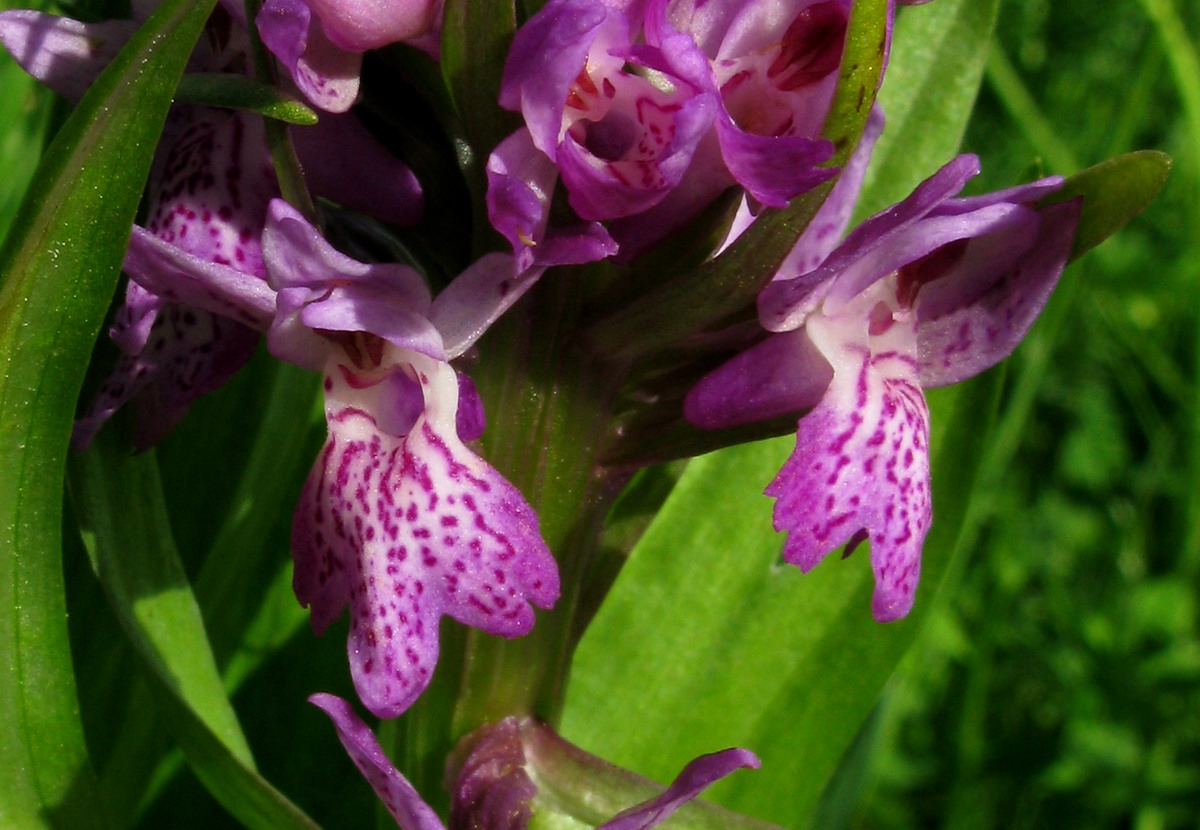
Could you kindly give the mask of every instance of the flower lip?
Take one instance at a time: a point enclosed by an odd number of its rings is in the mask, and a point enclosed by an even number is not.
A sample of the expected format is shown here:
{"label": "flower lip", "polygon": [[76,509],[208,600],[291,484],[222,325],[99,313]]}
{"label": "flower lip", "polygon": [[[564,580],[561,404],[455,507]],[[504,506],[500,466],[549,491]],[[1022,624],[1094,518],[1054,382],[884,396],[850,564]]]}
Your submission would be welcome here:
{"label": "flower lip", "polygon": [[308,478],[293,522],[292,543],[296,565],[294,587],[301,604],[311,607],[314,630],[323,631],[349,606],[351,622],[347,646],[354,686],[365,705],[379,717],[395,717],[407,709],[429,684],[439,655],[438,628],[443,615],[497,636],[514,637],[527,633],[534,624],[533,606],[548,608],[558,599],[559,581],[554,560],[539,534],[537,517],[518,491],[463,443],[458,433],[459,379],[450,364],[413,351],[388,346],[381,369],[361,375],[338,362],[342,355],[333,353],[325,370],[326,409],[329,437]]}

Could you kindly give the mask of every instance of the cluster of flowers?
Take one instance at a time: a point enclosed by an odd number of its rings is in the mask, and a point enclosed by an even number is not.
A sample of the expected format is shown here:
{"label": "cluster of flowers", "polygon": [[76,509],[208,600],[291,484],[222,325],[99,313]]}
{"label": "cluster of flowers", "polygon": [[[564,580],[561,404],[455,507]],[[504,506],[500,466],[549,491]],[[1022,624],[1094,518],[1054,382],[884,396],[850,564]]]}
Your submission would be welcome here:
{"label": "cluster of flowers", "polygon": [[[912,606],[922,543],[930,523],[928,413],[922,390],[971,377],[1009,355],[1040,312],[1069,255],[1079,204],[1040,205],[1062,182],[1052,178],[980,197],[956,196],[978,169],[973,156],[955,158],[900,203],[844,234],[883,115],[873,112],[853,157],[841,170],[826,165],[835,147],[820,136],[837,84],[852,0],[550,0],[515,33],[498,100],[524,124],[492,150],[486,165],[488,218],[512,249],[483,255],[433,298],[422,275],[405,264],[364,264],[334,249],[309,218],[282,199],[258,115],[183,104],[173,108],[151,174],[145,225],[134,228],[124,267],[131,280],[110,334],[125,356],[76,426],[80,448],[121,405],[135,403],[140,447],[162,439],[198,397],[220,386],[249,358],[262,332],[278,358],[323,373],[328,438],[303,491],[293,524],[296,593],[320,633],[350,606],[349,657],[355,688],[368,710],[393,718],[413,704],[433,676],[441,616],[505,638],[525,634],[561,592],[556,565],[524,496],[468,446],[484,431],[483,406],[469,378],[453,363],[552,266],[637,258],[700,215],[719,196],[736,187],[742,204],[722,246],[730,244],[761,216],[841,173],[828,198],[758,299],[758,325],[686,394],[678,418],[713,431],[800,413],[795,452],[769,486],[788,561],[808,571],[833,549],[869,540],[876,583],[874,614],[881,622],[903,617]],[[330,201],[398,225],[416,222],[423,206],[419,177],[374,138],[352,111],[364,52],[402,41],[438,58],[439,0],[267,0],[253,21],[261,40],[291,77],[283,83],[323,112],[318,126],[289,128],[309,189]],[[133,20],[88,24],[28,11],[0,13],[0,40],[27,70],[67,98],[78,98],[151,8],[135,2]],[[316,702],[334,718],[347,749],[405,827],[440,826],[344,703],[326,696]],[[190,63],[193,71],[247,74],[253,63],[245,9],[234,3],[219,7]],[[733,767],[708,764],[676,793],[682,801]],[[658,802],[637,817],[608,827],[649,827],[663,816]]]}

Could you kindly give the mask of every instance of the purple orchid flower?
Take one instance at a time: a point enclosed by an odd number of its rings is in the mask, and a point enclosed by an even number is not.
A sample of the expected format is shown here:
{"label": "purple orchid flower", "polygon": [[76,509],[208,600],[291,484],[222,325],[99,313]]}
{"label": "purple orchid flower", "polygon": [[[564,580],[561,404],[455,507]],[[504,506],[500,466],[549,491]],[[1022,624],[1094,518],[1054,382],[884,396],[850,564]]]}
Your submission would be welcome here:
{"label": "purple orchid flower", "polygon": [[[508,237],[519,257],[524,249],[539,262],[560,261],[585,262],[615,253],[616,245],[598,222],[641,214],[664,199],[681,181],[703,136],[710,131],[716,107],[711,97],[681,79],[663,72],[665,65],[657,51],[638,44],[641,28],[640,3],[605,3],[598,0],[551,0],[517,32],[509,53],[500,94],[500,105],[522,113],[527,126],[499,144],[488,163],[489,213],[494,225]],[[580,226],[545,233],[550,199],[556,179],[561,179]],[[547,256],[539,247],[547,237]]]}
{"label": "purple orchid flower", "polygon": [[[833,154],[832,144],[817,137],[830,107],[845,38],[851,0],[809,0],[798,4],[775,0],[651,0],[607,3],[600,0],[551,0],[519,30],[508,55],[500,105],[522,113],[527,126],[501,143],[489,161],[489,216],[519,255],[542,262],[543,247],[558,261],[584,262],[620,251],[621,259],[629,259],[692,218],[726,188],[739,184],[756,204],[779,207],[838,172],[818,166]],[[550,196],[560,178],[580,225],[546,230]]]}
{"label": "purple orchid flower", "polygon": [[530,275],[513,282],[511,256],[494,254],[481,260],[431,303],[420,275],[404,265],[363,265],[337,252],[294,210],[278,199],[272,205],[263,244],[270,282],[279,290],[275,318],[267,341],[278,357],[324,372],[329,438],[304,487],[292,531],[296,594],[311,610],[314,629],[320,633],[350,604],[351,620],[348,648],[355,687],[367,708],[380,717],[396,717],[410,705],[430,681],[438,652],[438,623],[443,615],[498,636],[519,637],[534,625],[533,605],[547,609],[556,601],[560,588],[554,560],[539,535],[536,515],[517,490],[462,442],[477,436],[478,418],[459,419],[460,381],[448,361],[459,355],[529,285]]}
{"label": "purple orchid flower", "polygon": [[[485,813],[487,824],[479,824],[479,813],[452,812],[451,827],[475,827],[526,826],[531,815],[529,803],[537,794],[537,788],[522,768],[525,761],[518,722],[510,718],[491,728],[498,735],[485,737],[471,754],[455,786],[455,809],[469,801]],[[308,699],[331,718],[344,748],[402,830],[446,830],[446,826],[385,755],[371,730],[360,720],[346,701],[329,694],[316,694]],[[747,749],[734,748],[699,757],[686,765],[674,782],[658,796],[628,808],[601,825],[596,830],[649,830],[667,820],[673,813],[712,784],[740,768],[759,768],[759,759]],[[474,778],[504,779],[481,794]]]}
{"label": "purple orchid flower", "polygon": [[584,221],[605,220],[639,213],[659,201],[681,178],[696,145],[713,120],[712,102],[676,78],[649,74],[658,67],[646,65],[647,52],[633,47],[640,28],[633,6],[587,0],[551,0],[518,31],[510,50],[500,94],[500,106],[523,113],[532,145],[552,159],[567,190],[570,205]]}
{"label": "purple orchid flower", "polygon": [[[267,203],[277,190],[259,120],[242,114],[192,108],[177,108],[170,117],[152,175],[146,234],[199,259],[263,278],[264,274],[259,238]],[[259,334],[244,320],[183,306],[132,281],[127,286],[124,306],[118,311],[109,335],[124,353],[113,372],[101,386],[89,411],[76,423],[72,444],[83,449],[107,419],[128,400],[136,399],[136,445],[141,450],[158,442],[178,424],[196,399],[222,386],[252,356]],[[131,241],[124,268],[134,278],[142,267],[160,267],[139,255],[143,237],[138,233]]]}
{"label": "purple orchid flower", "polygon": [[313,105],[329,112],[347,112],[358,95],[363,52],[398,42],[407,42],[437,57],[443,0],[287,0],[265,0],[255,20],[264,44],[282,63],[298,88]]}
{"label": "purple orchid flower", "polygon": [[721,102],[715,131],[728,173],[763,205],[779,207],[837,172],[816,166],[833,155],[832,144],[817,138],[829,108],[836,84],[851,4],[849,0],[803,0],[799,3],[782,0],[649,0],[646,31],[648,43],[659,47],[670,70]]}
{"label": "purple orchid flower", "polygon": [[[153,235],[200,259],[227,265],[260,277],[264,275],[258,241],[267,203],[277,190],[259,119],[237,113],[194,107],[172,108],[150,176],[147,228]],[[177,305],[131,282],[109,334],[123,352],[112,375],[102,384],[90,409],[76,424],[72,444],[83,449],[110,415],[132,398],[137,400],[136,445],[144,449],[164,437],[182,418],[194,400],[224,384],[251,357],[258,335],[241,321]],[[79,99],[152,8],[144,4],[134,8],[135,20],[89,24],[37,12],[17,10],[0,14],[0,40],[28,72],[68,99]],[[244,62],[246,53],[232,33],[228,19],[217,15],[189,63],[194,67],[226,71]],[[134,255],[126,268],[136,268],[140,260]]]}
{"label": "purple orchid flower", "polygon": [[[260,119],[252,114],[181,105],[171,110],[150,177],[146,231],[134,230],[124,268],[133,277],[109,334],[123,352],[112,375],[101,386],[91,407],[76,424],[72,443],[81,450],[109,417],[132,398],[137,404],[136,446],[141,450],[158,442],[182,419],[193,401],[224,384],[251,356],[258,340],[257,319],[245,319],[238,309],[225,309],[223,314],[177,304],[169,293],[157,294],[144,286],[165,281],[146,269],[202,269],[200,263],[229,267],[262,280],[265,276],[260,242],[268,201],[279,194]],[[327,116],[315,127],[295,127],[290,130],[314,192],[396,224],[411,224],[419,218],[422,202],[420,187],[411,171],[377,142],[353,115]],[[24,9],[0,13],[0,40],[28,72],[67,98],[78,99],[152,9],[145,3],[134,7],[135,20],[89,24]],[[196,71],[242,72],[249,63],[246,34],[218,9],[188,65]],[[159,250],[156,241],[174,248],[173,254]]]}
{"label": "purple orchid flower", "polygon": [[351,619],[348,649],[355,686],[366,707],[382,718],[402,713],[428,684],[438,657],[438,621],[444,615],[497,636],[519,637],[534,625],[532,605],[546,609],[556,601],[560,588],[554,560],[539,535],[537,517],[518,491],[465,445],[483,432],[482,409],[472,384],[450,366],[536,279],[540,271],[517,271],[509,254],[486,254],[432,300],[417,271],[401,264],[364,265],[336,251],[290,206],[278,198],[270,203],[261,248],[267,280],[185,253],[145,230],[135,229],[131,273],[151,294],[268,332],[268,347],[277,357],[323,374],[329,437],[306,482],[293,522],[294,589],[301,604],[311,607],[313,628],[320,634],[350,605]]}
{"label": "purple orchid flower", "polygon": [[759,318],[771,335],[704,378],[685,399],[685,417],[702,428],[721,428],[811,409],[799,422],[796,450],[765,491],[775,498],[774,527],[789,533],[783,557],[807,572],[835,547],[869,539],[876,584],[872,610],[879,621],[900,619],[910,611],[919,573],[920,551],[930,523],[928,413],[922,389],[957,383],[992,366],[1012,352],[1040,313],[1069,256],[1079,209],[1076,201],[1038,208],[1036,202],[1062,185],[1058,177],[979,197],[953,198],[978,169],[977,158],[964,154],[945,166],[902,202],[862,224],[833,252],[829,234],[808,240],[823,262],[810,271],[776,279],[759,296]]}

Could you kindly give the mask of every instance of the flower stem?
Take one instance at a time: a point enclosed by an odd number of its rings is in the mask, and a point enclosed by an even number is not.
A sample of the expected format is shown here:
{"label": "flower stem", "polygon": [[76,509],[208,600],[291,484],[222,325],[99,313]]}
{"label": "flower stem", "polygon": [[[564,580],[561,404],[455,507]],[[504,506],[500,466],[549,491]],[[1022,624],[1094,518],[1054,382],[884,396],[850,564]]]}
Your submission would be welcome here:
{"label": "flower stem", "polygon": [[[279,185],[282,198],[298,210],[307,219],[315,225],[319,225],[317,209],[305,182],[298,158],[289,137],[287,125],[273,118],[264,117],[265,134]],[[255,21],[260,5],[259,0],[245,0],[247,23],[246,27],[251,44],[256,76],[262,83],[272,86],[276,86],[275,67],[260,38]]]}
{"label": "flower stem", "polygon": [[549,276],[532,296],[512,310],[490,333],[484,350],[490,360],[473,371],[492,420],[484,439],[487,458],[524,494],[539,515],[541,534],[557,558],[563,593],[550,613],[540,613],[532,633],[511,642],[472,631],[468,636],[462,685],[453,728],[456,737],[508,715],[534,715],[548,722],[557,721],[575,636],[575,621],[582,584],[599,544],[604,519],[627,475],[601,469],[596,462],[608,437],[615,392],[625,374],[616,367],[596,361],[571,347],[582,309],[586,268]]}

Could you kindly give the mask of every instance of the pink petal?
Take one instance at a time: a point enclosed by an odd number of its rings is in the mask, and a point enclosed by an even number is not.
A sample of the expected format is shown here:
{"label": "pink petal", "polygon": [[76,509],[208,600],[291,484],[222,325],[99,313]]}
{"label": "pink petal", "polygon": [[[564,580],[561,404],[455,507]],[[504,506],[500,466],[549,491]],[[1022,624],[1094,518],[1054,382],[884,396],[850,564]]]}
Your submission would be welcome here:
{"label": "pink petal", "polygon": [[132,398],[137,406],[135,445],[140,450],[153,446],[170,432],[182,419],[193,401],[225,384],[251,358],[258,340],[258,332],[226,317],[191,307],[169,304],[159,309],[144,345],[137,354],[122,356],[113,372],[102,385],[90,409],[75,425],[71,443],[76,450],[85,449],[101,426],[119,408]]}
{"label": "pink petal", "polygon": [[323,28],[333,43],[347,51],[362,52],[424,35],[436,25],[442,4],[436,0],[306,0],[312,10],[320,19]]}
{"label": "pink petal", "polygon": [[812,343],[803,328],[796,331],[770,335],[765,340],[740,354],[706,376],[688,393],[684,403],[684,415],[693,425],[706,429],[718,429],[756,422],[813,408],[820,402],[833,376],[828,362]]}
{"label": "pink petal", "polygon": [[0,41],[27,73],[70,101],[78,101],[137,28],[137,23],[131,20],[117,20],[88,24],[75,20],[31,10],[0,11]]}
{"label": "pink petal", "polygon": [[166,242],[141,227],[134,226],[123,267],[135,282],[161,298],[232,318],[248,326],[262,330],[267,327],[275,311],[275,291],[260,277],[250,275],[225,265],[219,265],[186,252],[177,246]]}
{"label": "pink petal", "polygon": [[309,697],[309,702],[321,709],[331,718],[343,746],[356,766],[372,787],[402,830],[445,830],[443,823],[386,756],[372,731],[361,721],[347,702],[331,694],[316,694]]}
{"label": "pink petal", "polygon": [[314,105],[329,112],[340,113],[350,110],[358,94],[362,55],[336,46],[324,33],[319,20],[314,19],[305,0],[266,0],[254,22],[259,28],[264,45],[278,58],[291,75],[295,84]]}
{"label": "pink petal", "polygon": [[664,822],[680,807],[696,798],[707,787],[737,770],[743,768],[758,769],[762,763],[749,749],[733,748],[723,751],[701,756],[688,763],[668,788],[658,797],[623,811],[611,820],[600,826],[596,830],[648,830]]}
{"label": "pink petal", "polygon": [[268,343],[275,356],[317,371],[322,370],[329,352],[329,340],[313,329],[348,333],[365,332],[404,348],[412,348],[436,357],[442,356],[441,336],[425,317],[430,303],[429,290],[416,270],[402,264],[364,264],[335,250],[316,229],[285,201],[276,199],[270,204],[268,224],[263,234],[263,247],[270,283],[278,290],[276,315],[268,335]]}
{"label": "pink petal", "polygon": [[419,221],[423,208],[423,195],[419,184],[411,169],[388,151],[353,113],[324,115],[316,125],[289,128],[290,133],[303,169],[306,182],[314,193],[349,208],[397,225],[410,225]]}
{"label": "pink petal", "polygon": [[244,112],[228,112],[205,107],[175,108],[170,114],[148,187],[149,201],[144,228],[153,236],[198,259],[260,278],[264,275],[260,240],[268,203],[278,192],[260,117]]}
{"label": "pink petal", "polygon": [[[953,308],[939,315],[921,319],[919,330],[920,381],[924,389],[953,384],[982,372],[1007,357],[1023,339],[1044,307],[1060,276],[1070,253],[1079,206],[1073,202],[1042,209],[1040,233],[1027,252],[969,304]],[[927,289],[918,294],[918,314],[924,314]]]}
{"label": "pink petal", "polygon": [[830,194],[798,240],[793,249],[781,265],[778,273],[787,277],[804,274],[816,269],[833,251],[843,236],[851,218],[874,146],[883,130],[885,121],[882,111],[876,106],[872,110],[859,143]]}
{"label": "pink petal", "polygon": [[463,353],[514,303],[535,283],[545,269],[540,267],[533,267],[517,273],[514,258],[509,254],[487,253],[470,266],[441,291],[431,306],[429,318],[442,336],[447,359],[454,359]]}

